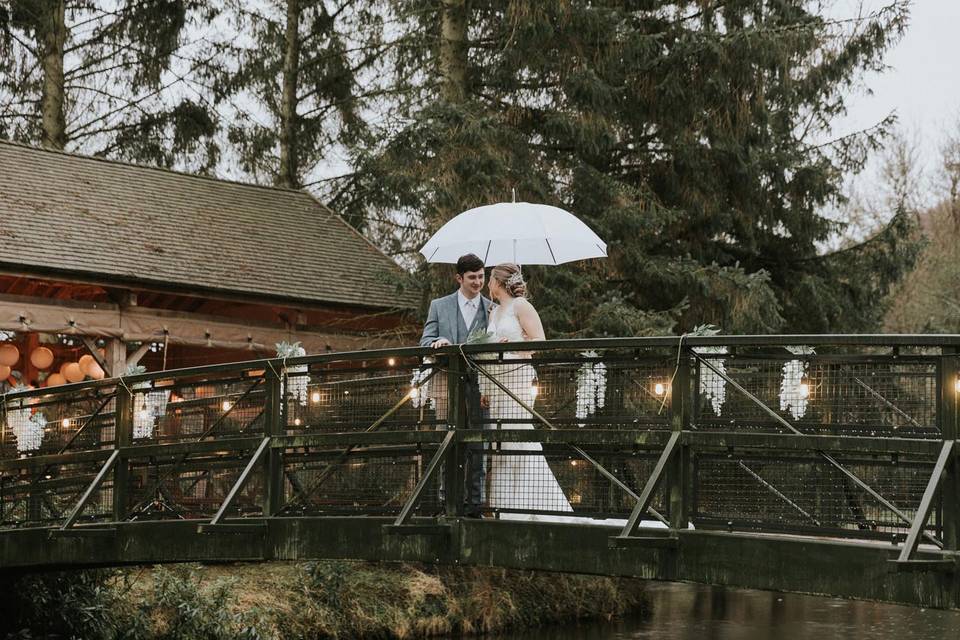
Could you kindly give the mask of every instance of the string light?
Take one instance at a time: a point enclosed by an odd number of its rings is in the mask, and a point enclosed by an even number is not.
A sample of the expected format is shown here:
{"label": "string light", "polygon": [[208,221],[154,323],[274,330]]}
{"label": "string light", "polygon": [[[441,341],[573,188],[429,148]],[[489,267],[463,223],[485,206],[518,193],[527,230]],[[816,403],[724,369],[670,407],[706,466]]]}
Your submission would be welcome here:
{"label": "string light", "polygon": [[798,388],[799,397],[802,399],[808,398],[810,393],[810,389],[808,384],[804,382],[799,385]]}
{"label": "string light", "polygon": [[294,425],[296,426],[300,426],[301,424],[301,419],[299,418],[295,418],[294,421]]}
{"label": "string light", "polygon": [[63,428],[69,428],[70,424],[70,419],[68,418],[64,418],[61,423]]}
{"label": "string light", "polygon": [[314,403],[319,403],[321,399],[321,395],[319,391],[314,391],[311,395],[311,401]]}
{"label": "string light", "polygon": [[666,389],[664,384],[657,382],[654,387],[654,391],[655,395],[660,396],[664,395]]}
{"label": "string light", "polygon": [[392,367],[395,366],[396,362],[396,359],[391,357],[391,358],[388,359],[388,366]]}
{"label": "string light", "polygon": [[960,378],[959,376],[955,382],[955,389],[959,394],[960,392]]}
{"label": "string light", "polygon": [[228,411],[233,407],[232,403],[228,400],[224,400],[221,405],[224,412]]}
{"label": "string light", "polygon": [[410,389],[409,393],[409,397],[412,399],[416,399],[419,395],[419,391],[418,387],[414,386]]}

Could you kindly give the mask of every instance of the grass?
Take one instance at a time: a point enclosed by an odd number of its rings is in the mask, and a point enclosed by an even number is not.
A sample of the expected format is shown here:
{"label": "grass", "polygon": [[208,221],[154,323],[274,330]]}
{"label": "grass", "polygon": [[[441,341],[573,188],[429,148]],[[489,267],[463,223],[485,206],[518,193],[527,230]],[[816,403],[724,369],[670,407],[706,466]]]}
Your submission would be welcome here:
{"label": "grass", "polygon": [[643,607],[644,593],[641,581],[563,574],[552,574],[488,568],[441,567],[337,561],[301,563],[270,562],[253,564],[197,565],[31,575],[3,588],[12,595],[0,623],[7,638],[73,637],[88,640],[128,640],[313,639],[421,638],[454,634],[492,634],[509,629],[528,628],[574,620],[610,619]]}

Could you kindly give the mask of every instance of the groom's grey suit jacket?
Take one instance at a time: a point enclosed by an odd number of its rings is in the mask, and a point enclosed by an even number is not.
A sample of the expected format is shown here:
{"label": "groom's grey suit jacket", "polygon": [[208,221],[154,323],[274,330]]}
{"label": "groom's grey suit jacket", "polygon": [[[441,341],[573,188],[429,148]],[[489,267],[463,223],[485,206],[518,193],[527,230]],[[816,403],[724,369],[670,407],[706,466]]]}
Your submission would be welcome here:
{"label": "groom's grey suit jacket", "polygon": [[420,343],[421,346],[430,346],[432,342],[440,338],[445,338],[454,344],[463,344],[472,331],[479,329],[486,329],[488,321],[488,315],[491,302],[488,298],[480,295],[480,304],[471,326],[467,327],[459,307],[458,294],[455,292],[450,295],[435,299],[431,302]]}

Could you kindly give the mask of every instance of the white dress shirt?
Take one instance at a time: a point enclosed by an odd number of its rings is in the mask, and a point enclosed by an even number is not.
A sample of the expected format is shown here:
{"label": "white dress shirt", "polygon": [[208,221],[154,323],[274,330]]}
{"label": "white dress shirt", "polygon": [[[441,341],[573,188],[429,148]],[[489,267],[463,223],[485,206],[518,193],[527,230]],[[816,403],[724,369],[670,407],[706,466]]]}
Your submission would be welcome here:
{"label": "white dress shirt", "polygon": [[471,300],[466,298],[461,290],[458,290],[457,292],[460,311],[467,327],[468,331],[472,325],[478,311],[482,296],[478,295]]}

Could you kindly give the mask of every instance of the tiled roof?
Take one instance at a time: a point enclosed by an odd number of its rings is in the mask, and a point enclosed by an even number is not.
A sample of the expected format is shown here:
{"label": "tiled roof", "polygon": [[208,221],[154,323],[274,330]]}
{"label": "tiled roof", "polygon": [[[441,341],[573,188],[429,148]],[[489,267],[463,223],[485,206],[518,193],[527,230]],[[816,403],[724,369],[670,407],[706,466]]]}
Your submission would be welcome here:
{"label": "tiled roof", "polygon": [[83,274],[87,277],[209,293],[224,292],[257,298],[355,305],[383,308],[413,308],[417,301],[409,294],[398,294],[396,284],[401,269],[338,216],[305,192],[244,184],[36,148],[0,140],[0,271]]}

